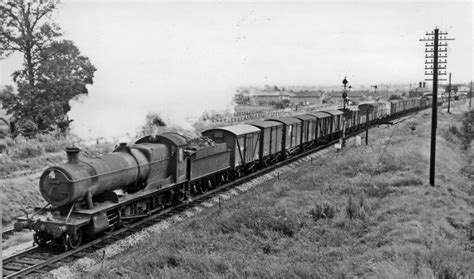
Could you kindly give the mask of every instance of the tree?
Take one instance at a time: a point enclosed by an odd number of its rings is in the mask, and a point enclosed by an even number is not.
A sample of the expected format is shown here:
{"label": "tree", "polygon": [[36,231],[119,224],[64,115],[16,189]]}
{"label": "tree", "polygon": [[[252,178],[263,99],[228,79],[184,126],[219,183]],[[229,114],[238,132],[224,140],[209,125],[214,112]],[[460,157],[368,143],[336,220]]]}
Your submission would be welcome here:
{"label": "tree", "polygon": [[14,78],[25,78],[30,85],[34,87],[35,81],[36,69],[40,63],[39,54],[48,44],[53,38],[61,36],[60,28],[55,24],[50,22],[50,16],[56,7],[55,1],[27,1],[22,0],[18,1],[7,1],[0,5],[0,56],[3,58],[17,51],[24,53],[24,64],[25,70],[14,72]]}
{"label": "tree", "polygon": [[393,94],[387,99],[390,100],[403,100],[403,97],[399,95]]}
{"label": "tree", "polygon": [[70,41],[57,39],[62,35],[59,27],[51,21],[50,15],[56,8],[54,1],[28,1],[20,0],[0,4],[0,56],[5,57],[14,52],[23,52],[24,60],[23,69],[16,71],[12,74],[13,80],[17,83],[18,95],[8,91],[0,96],[3,106],[12,117],[11,122],[18,132],[24,131],[21,126],[27,123],[29,134],[41,131],[48,131],[52,129],[57,129],[65,133],[71,121],[66,114],[70,111],[69,101],[79,95],[88,93],[86,85],[92,84],[93,75],[96,70],[87,57],[81,55],[79,49]]}
{"label": "tree", "polygon": [[290,105],[290,100],[284,99],[285,100],[273,101],[272,100],[271,105],[276,109],[283,109]]}

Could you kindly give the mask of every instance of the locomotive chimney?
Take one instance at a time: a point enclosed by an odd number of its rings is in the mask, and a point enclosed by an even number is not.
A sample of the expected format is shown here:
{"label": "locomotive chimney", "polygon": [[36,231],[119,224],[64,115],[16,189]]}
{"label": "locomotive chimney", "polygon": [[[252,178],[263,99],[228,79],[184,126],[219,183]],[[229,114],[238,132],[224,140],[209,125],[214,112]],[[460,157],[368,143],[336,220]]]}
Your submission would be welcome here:
{"label": "locomotive chimney", "polygon": [[422,88],[422,82],[419,82],[419,88]]}
{"label": "locomotive chimney", "polygon": [[426,84],[426,82],[423,82],[423,88],[425,88]]}
{"label": "locomotive chimney", "polygon": [[70,163],[78,163],[79,161],[79,152],[81,151],[79,148],[75,147],[68,147],[66,148],[67,158],[67,162]]}

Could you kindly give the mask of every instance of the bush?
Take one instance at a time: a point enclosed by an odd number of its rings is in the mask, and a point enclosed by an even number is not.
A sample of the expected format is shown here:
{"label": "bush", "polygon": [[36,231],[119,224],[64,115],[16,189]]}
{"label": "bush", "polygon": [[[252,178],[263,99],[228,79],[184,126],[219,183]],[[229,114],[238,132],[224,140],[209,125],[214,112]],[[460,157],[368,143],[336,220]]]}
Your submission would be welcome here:
{"label": "bush", "polygon": [[463,119],[462,124],[460,136],[463,145],[463,149],[468,149],[471,143],[474,139],[474,112],[470,111],[472,112],[466,112]]}
{"label": "bush", "polygon": [[25,159],[30,158],[37,157],[43,154],[44,152],[44,148],[41,146],[23,145],[25,146],[21,146],[14,152],[13,157],[19,159]]}
{"label": "bush", "polygon": [[470,258],[470,255],[464,251],[460,250],[459,248],[449,247],[441,245],[434,248],[428,253],[427,257],[427,261],[429,265],[433,271],[435,278],[451,279],[460,278],[465,278],[465,276],[469,276],[469,268],[466,264],[465,260]]}
{"label": "bush", "polygon": [[360,196],[359,202],[357,203],[354,199],[352,195],[349,198],[347,202],[346,211],[347,217],[352,220],[355,219],[363,219],[367,217],[369,208],[365,203],[365,200],[363,196]]}
{"label": "bush", "polygon": [[418,124],[418,123],[414,121],[409,121],[411,122],[407,123],[408,128],[409,128],[412,133],[415,131]]}
{"label": "bush", "polygon": [[276,101],[278,102],[272,101],[271,104],[275,109],[283,109],[290,105],[290,101],[288,100],[282,100],[280,101]]}
{"label": "bush", "polygon": [[320,219],[331,219],[335,216],[337,209],[332,205],[328,203],[324,202],[322,203],[316,203],[314,207],[309,211],[309,213],[316,222]]}
{"label": "bush", "polygon": [[265,238],[267,237],[269,231],[273,231],[285,236],[292,237],[300,228],[299,218],[293,214],[285,210],[278,210],[278,211],[259,209],[256,210],[249,207],[240,211],[233,213],[227,218],[220,222],[221,232],[225,233],[244,232],[250,230],[256,235]]}
{"label": "bush", "polygon": [[403,100],[403,97],[399,95],[393,94],[387,99],[390,100]]}

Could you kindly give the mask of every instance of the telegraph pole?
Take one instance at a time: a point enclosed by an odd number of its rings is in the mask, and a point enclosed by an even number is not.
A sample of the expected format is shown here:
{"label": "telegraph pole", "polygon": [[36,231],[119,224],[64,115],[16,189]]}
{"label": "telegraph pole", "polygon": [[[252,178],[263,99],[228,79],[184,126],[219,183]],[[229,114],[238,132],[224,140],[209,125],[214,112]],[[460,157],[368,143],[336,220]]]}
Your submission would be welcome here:
{"label": "telegraph pole", "polygon": [[471,110],[471,106],[472,94],[472,81],[471,79],[470,86],[470,92],[469,96],[470,94],[469,105],[469,112]]}
{"label": "telegraph pole", "polygon": [[451,73],[450,71],[449,76],[448,92],[448,111],[446,112],[450,113],[450,107],[451,91]]}
{"label": "telegraph pole", "polygon": [[446,71],[441,70],[446,70],[447,56],[447,42],[442,41],[455,40],[447,37],[446,38],[447,32],[440,32],[438,28],[436,27],[433,32],[426,33],[427,38],[419,39],[425,42],[425,75],[432,76],[432,78],[424,79],[428,81],[433,80],[432,113],[431,138],[430,167],[430,176],[429,180],[432,187],[435,183],[435,168],[436,146],[437,113],[438,95],[438,81],[447,79],[438,79],[438,75],[446,75]]}

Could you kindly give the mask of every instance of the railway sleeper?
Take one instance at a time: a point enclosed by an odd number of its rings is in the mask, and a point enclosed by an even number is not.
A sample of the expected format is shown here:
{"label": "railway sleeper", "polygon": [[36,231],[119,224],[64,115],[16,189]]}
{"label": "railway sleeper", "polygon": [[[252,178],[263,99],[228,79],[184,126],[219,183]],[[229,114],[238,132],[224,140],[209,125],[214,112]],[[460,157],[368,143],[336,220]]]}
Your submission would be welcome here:
{"label": "railway sleeper", "polygon": [[34,259],[43,260],[47,260],[47,259],[51,257],[49,256],[47,256],[41,255],[32,254],[30,255],[25,256],[25,257]]}
{"label": "railway sleeper", "polygon": [[71,255],[72,257],[77,258],[75,259],[86,257],[84,256],[88,255],[88,253],[82,252],[77,252],[79,253],[75,253]]}
{"label": "railway sleeper", "polygon": [[19,271],[25,268],[23,266],[13,265],[3,265],[3,270],[7,270],[17,272],[15,271]]}
{"label": "railway sleeper", "polygon": [[70,263],[75,261],[75,259],[68,257],[64,257],[66,258],[59,259],[58,262],[66,263]]}
{"label": "railway sleeper", "polygon": [[35,265],[41,262],[42,261],[34,260],[36,259],[31,260],[21,259],[15,259],[14,262],[15,263],[30,265]]}
{"label": "railway sleeper", "polygon": [[102,242],[101,243],[95,244],[91,246],[93,248],[99,250],[97,249],[101,249],[105,247],[106,245],[106,243]]}

